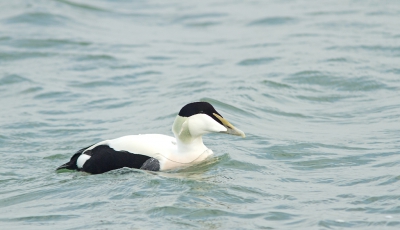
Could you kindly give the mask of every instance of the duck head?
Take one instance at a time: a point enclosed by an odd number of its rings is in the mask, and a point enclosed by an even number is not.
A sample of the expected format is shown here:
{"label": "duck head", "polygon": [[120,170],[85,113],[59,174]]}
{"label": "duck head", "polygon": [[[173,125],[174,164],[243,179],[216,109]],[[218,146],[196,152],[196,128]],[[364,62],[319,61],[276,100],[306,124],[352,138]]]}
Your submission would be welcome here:
{"label": "duck head", "polygon": [[240,136],[244,138],[245,137],[245,133],[235,127],[218,113],[210,103],[206,102],[194,102],[186,105],[181,109],[173,124],[172,130],[177,138],[184,142],[187,142],[208,133],[223,133]]}

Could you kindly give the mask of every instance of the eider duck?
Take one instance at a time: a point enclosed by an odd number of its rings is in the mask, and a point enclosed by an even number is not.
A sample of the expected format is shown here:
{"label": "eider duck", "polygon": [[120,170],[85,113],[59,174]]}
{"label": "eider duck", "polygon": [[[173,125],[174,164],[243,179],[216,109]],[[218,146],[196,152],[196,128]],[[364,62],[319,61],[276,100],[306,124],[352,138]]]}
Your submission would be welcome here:
{"label": "eider duck", "polygon": [[181,109],[174,122],[172,128],[175,138],[160,134],[129,135],[109,140],[105,140],[77,151],[68,162],[60,166],[55,170],[65,169],[83,171],[92,174],[98,174],[125,167],[154,171],[160,171],[174,169],[183,167],[198,163],[204,160],[214,152],[209,149],[203,144],[202,135],[209,133],[225,133],[245,137],[245,133],[236,128],[219,114],[212,105],[206,102],[194,102],[186,105]]}

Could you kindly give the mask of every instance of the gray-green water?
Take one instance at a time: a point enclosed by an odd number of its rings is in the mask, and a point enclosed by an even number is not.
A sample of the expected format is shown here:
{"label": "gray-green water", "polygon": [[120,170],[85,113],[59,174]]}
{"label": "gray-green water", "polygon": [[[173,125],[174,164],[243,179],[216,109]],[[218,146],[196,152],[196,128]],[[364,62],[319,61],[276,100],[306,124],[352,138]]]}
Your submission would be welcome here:
{"label": "gray-green water", "polygon": [[[398,229],[400,225],[400,1],[332,1],[214,1],[151,1],[5,0],[0,2],[0,229],[367,229]],[[147,133],[171,134],[171,125],[179,109],[188,102],[198,100],[210,101],[223,116],[248,134],[246,139],[223,135],[209,135],[204,138],[206,145],[215,151],[215,156],[204,163],[176,172],[152,173],[126,169],[93,176],[77,172],[57,173],[53,169],[67,161],[76,150],[101,140],[130,134]]]}

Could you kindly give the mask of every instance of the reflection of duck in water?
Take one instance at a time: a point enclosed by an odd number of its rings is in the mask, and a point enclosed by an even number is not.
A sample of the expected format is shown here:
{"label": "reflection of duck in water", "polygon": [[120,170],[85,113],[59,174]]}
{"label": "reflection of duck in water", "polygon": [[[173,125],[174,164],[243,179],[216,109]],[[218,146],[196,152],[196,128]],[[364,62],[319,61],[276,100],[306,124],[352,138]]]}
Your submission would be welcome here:
{"label": "reflection of duck in water", "polygon": [[224,133],[245,137],[244,133],[232,125],[217,112],[212,105],[206,102],[194,102],[184,106],[180,111],[173,124],[172,130],[176,138],[160,134],[129,135],[110,140],[105,140],[80,150],[72,156],[69,162],[62,165],[56,169],[66,169],[82,171],[94,174],[103,173],[112,170],[125,167],[156,171],[172,169],[186,166],[203,161],[214,152],[204,145],[202,139],[203,134],[215,132]]}

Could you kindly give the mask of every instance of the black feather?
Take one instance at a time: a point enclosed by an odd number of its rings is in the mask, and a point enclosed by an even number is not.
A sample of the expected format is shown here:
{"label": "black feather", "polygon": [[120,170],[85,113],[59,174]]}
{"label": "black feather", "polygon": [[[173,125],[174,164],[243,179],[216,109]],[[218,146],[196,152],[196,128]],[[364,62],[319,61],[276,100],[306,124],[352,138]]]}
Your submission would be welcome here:
{"label": "black feather", "polygon": [[139,154],[134,154],[127,151],[117,151],[107,145],[99,145],[92,149],[88,154],[92,157],[86,161],[81,170],[93,174],[98,174],[125,167],[134,168],[140,169],[142,165],[151,157]]}
{"label": "black feather", "polygon": [[91,146],[89,146],[84,148],[83,148],[79,150],[71,157],[70,161],[58,167],[56,170],[64,169],[75,170],[79,170],[76,164],[78,158],[83,152],[85,150]]}
{"label": "black feather", "polygon": [[206,102],[194,102],[186,105],[181,109],[178,115],[184,117],[189,117],[198,114],[206,114],[222,125],[224,124],[214,115],[214,113],[220,115],[218,116],[222,117],[215,109],[210,103]]}

